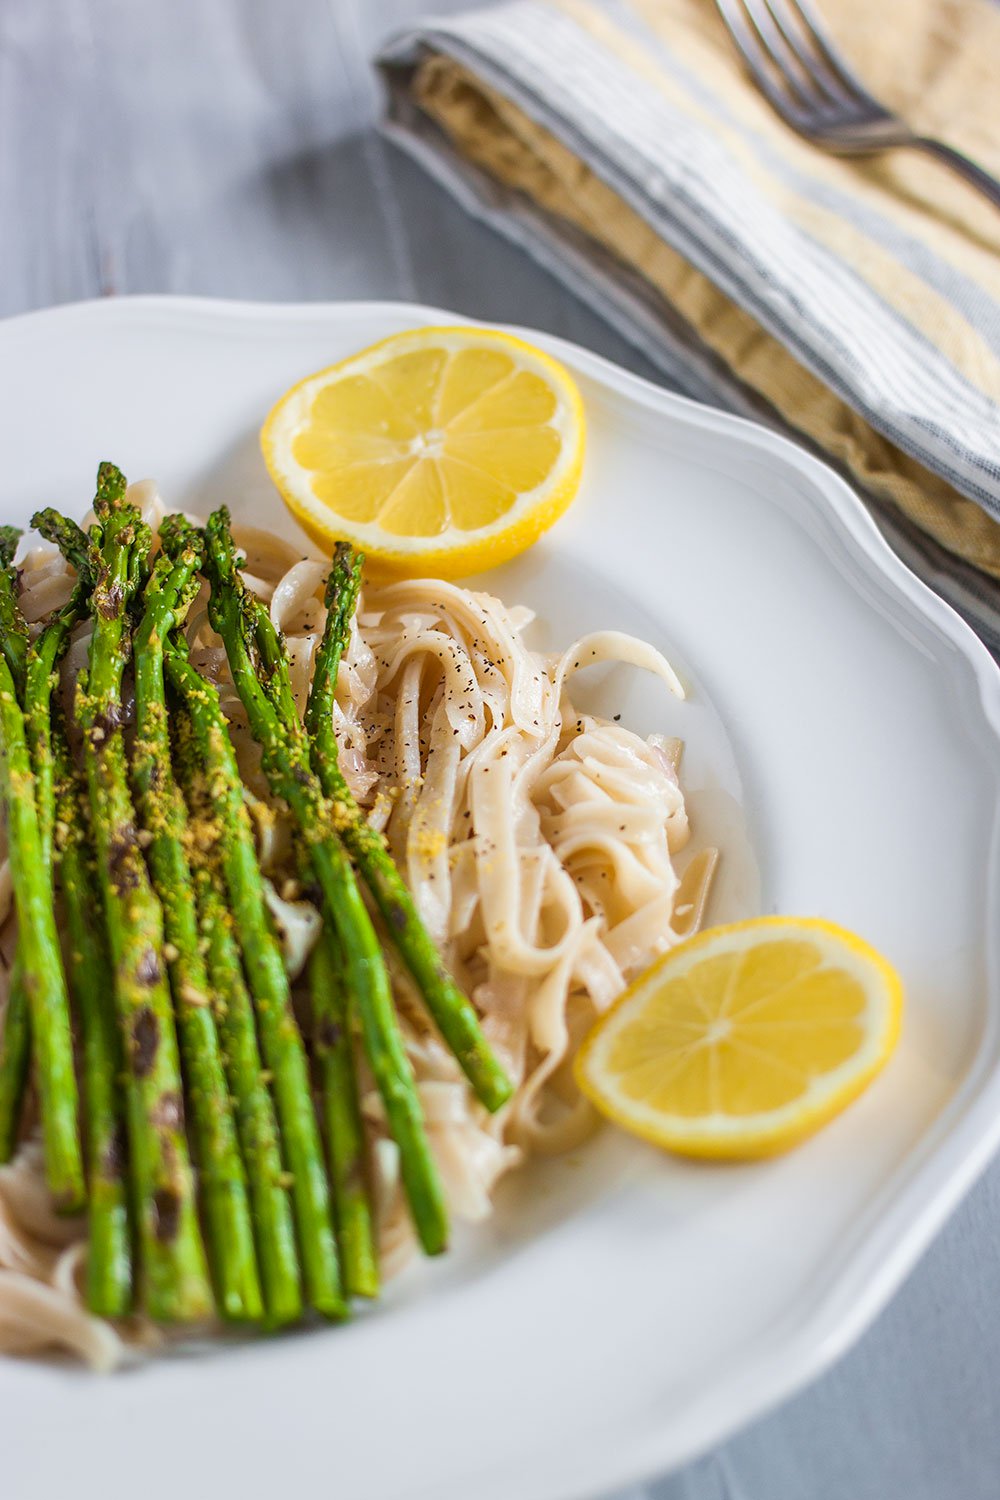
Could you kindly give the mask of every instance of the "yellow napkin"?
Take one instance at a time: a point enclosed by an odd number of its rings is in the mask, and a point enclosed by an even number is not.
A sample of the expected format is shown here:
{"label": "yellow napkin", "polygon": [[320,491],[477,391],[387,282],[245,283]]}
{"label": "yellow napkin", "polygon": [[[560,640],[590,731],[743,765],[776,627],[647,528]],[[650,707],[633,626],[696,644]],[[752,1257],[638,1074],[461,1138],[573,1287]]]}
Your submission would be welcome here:
{"label": "yellow napkin", "polygon": [[[797,137],[777,117],[749,78],[710,0],[524,0],[431,26],[393,42],[383,58],[398,128],[438,150],[455,153],[491,185],[542,214],[552,234],[570,234],[578,282],[581,245],[641,284],[661,305],[663,321],[711,363],[713,358],[786,425],[826,453],[877,501],[892,505],[954,555],[1000,578],[1000,212],[944,166],[916,151],[896,150],[866,159],[833,157]],[[947,140],[1000,177],[1000,8],[985,0],[838,0],[822,10],[830,34],[873,93],[923,132]]]}

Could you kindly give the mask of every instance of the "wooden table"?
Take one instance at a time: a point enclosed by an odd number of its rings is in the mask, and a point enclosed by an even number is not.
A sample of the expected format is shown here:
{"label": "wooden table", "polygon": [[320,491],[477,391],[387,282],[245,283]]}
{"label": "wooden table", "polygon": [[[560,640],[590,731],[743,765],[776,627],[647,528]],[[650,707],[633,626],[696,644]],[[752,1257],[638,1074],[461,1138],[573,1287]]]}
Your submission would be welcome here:
{"label": "wooden table", "polygon": [[[6,315],[84,297],[153,291],[283,300],[396,298],[549,329],[651,375],[643,360],[528,258],[476,223],[374,132],[379,96],[368,62],[381,38],[428,8],[417,0],[56,0],[0,0],[0,313]],[[996,1166],[973,1192],[873,1330],[831,1373],[794,1401],[703,1460],[641,1492],[646,1500],[997,1500],[1000,1490],[1000,1171]],[[80,1476],[79,1500],[103,1495],[97,1477]],[[437,0],[428,7],[439,13],[462,6]]]}

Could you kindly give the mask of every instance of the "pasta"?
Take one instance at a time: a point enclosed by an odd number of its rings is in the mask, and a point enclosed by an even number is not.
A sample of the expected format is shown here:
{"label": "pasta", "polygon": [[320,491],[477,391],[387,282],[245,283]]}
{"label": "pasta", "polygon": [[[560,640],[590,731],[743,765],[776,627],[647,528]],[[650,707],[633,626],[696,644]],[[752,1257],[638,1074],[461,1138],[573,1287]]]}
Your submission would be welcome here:
{"label": "pasta", "polygon": [[[572,1084],[568,1064],[587,1024],[660,952],[694,929],[701,917],[714,859],[711,852],[694,859],[681,883],[673,860],[690,836],[678,771],[679,744],[575,711],[571,693],[574,675],[592,663],[619,661],[650,671],[672,694],[684,695],[672,668],[653,646],[609,630],[587,635],[556,657],[542,657],[524,643],[531,613],[451,583],[427,579],[366,583],[340,670],[334,719],[343,769],[352,790],[385,836],[447,965],[480,1010],[487,1038],[517,1085],[513,1100],[492,1117],[471,1096],[454,1059],[428,1027],[405,974],[390,960],[395,993],[431,1139],[452,1213],[470,1222],[488,1216],[499,1177],[533,1154],[563,1152],[587,1138],[595,1118]],[[0,1351],[22,1353],[57,1345],[102,1368],[114,1364],[143,1329],[114,1330],[82,1309],[76,1282],[84,1232],[82,1222],[57,1219],[48,1208],[36,1143],[28,1139],[13,1166],[0,1170]],[[220,686],[255,818],[260,853],[291,975],[300,973],[320,924],[289,882],[290,840],[280,809],[273,805],[202,594],[191,609],[188,630],[193,662]],[[323,623],[322,589],[327,567],[270,533],[236,527],[248,580],[287,639],[296,701],[304,706]],[[415,1247],[400,1187],[396,1147],[384,1130],[380,1100],[370,1078],[362,1079],[384,1275],[401,1270]],[[57,553],[39,547],[22,564],[22,602],[27,620],[40,621],[68,595],[69,575]],[[15,947],[9,869],[0,863],[0,951],[6,968]],[[155,487],[147,481],[129,491],[154,527],[164,512]],[[64,692],[85,662],[87,631],[83,627],[66,654]]]}

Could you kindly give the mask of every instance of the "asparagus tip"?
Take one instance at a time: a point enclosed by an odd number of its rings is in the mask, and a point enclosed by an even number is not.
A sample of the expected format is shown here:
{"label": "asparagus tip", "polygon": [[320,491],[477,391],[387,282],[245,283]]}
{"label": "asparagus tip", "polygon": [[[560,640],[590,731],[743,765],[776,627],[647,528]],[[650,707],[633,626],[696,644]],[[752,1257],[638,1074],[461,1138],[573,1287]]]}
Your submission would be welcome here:
{"label": "asparagus tip", "polygon": [[160,524],[159,534],[161,547],[168,558],[175,561],[185,552],[193,553],[199,567],[205,552],[205,537],[203,531],[181,513],[174,513],[164,518]]}
{"label": "asparagus tip", "polygon": [[85,580],[91,581],[94,573],[91,541],[77,523],[49,506],[36,512],[31,519],[31,526],[41,534],[44,539],[56,545],[64,557]]}
{"label": "asparagus tip", "polygon": [[124,473],[109,461],[102,461],[98,468],[95,503],[95,510],[100,517],[124,498],[127,485]]}
{"label": "asparagus tip", "polygon": [[341,589],[347,587],[352,596],[356,596],[365,557],[363,552],[355,552],[349,543],[338,541],[335,545],[332,560],[332,565],[326,584],[324,601],[327,608],[331,608],[338,600],[341,594]]}
{"label": "asparagus tip", "polygon": [[21,532],[19,528],[9,525],[2,525],[0,529],[0,565],[6,567],[11,564],[21,536]]}

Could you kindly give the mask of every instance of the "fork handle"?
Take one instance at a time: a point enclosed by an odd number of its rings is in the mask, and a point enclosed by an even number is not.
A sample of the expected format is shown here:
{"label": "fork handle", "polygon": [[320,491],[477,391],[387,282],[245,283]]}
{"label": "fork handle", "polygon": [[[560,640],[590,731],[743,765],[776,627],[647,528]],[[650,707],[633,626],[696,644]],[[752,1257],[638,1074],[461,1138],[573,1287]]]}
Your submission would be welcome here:
{"label": "fork handle", "polygon": [[956,171],[975,187],[998,208],[1000,208],[1000,182],[970,159],[955,149],[935,139],[924,137],[914,137],[912,144],[941,160]]}

